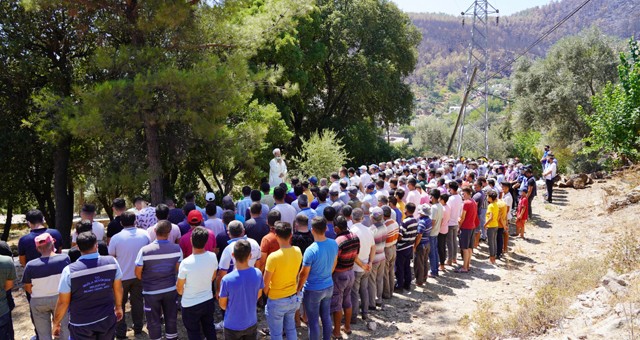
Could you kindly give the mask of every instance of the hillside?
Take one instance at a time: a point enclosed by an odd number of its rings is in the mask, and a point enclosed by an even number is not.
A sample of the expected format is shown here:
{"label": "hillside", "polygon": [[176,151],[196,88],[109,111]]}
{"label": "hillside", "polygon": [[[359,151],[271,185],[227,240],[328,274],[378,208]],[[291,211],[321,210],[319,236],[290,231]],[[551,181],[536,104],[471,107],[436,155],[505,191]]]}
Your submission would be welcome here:
{"label": "hillside", "polygon": [[[462,17],[429,13],[409,13],[410,18],[423,34],[423,39],[419,49],[419,60],[415,72],[408,80],[413,86],[419,103],[418,108],[424,112],[430,112],[436,109],[436,103],[440,103],[439,108],[443,107],[442,103],[447,101],[449,92],[458,92],[464,83],[464,71],[467,61],[467,49],[469,42],[470,18],[466,19],[463,27]],[[564,0],[544,6],[532,8],[509,16],[500,17],[497,24],[495,19],[489,21],[491,69],[497,70],[539,38],[541,34],[557,23],[566,15],[581,4],[584,0]],[[640,2],[633,0],[593,0],[532,50],[529,57],[537,57],[544,56],[549,47],[563,37],[576,34],[583,30],[594,26],[600,29],[604,34],[623,39],[640,34]],[[454,96],[451,104],[460,100]]]}

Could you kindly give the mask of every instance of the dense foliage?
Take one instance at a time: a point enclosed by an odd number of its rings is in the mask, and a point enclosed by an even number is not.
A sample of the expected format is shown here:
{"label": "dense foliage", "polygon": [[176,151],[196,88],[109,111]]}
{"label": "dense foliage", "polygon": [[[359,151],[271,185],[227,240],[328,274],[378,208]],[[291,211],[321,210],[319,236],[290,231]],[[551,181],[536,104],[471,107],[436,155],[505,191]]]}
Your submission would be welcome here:
{"label": "dense foliage", "polygon": [[[393,2],[374,0],[339,0],[335,1],[316,1],[317,7],[305,15],[296,18],[298,24],[294,31],[281,34],[272,45],[267,46],[253,59],[256,64],[280,69],[283,73],[277,84],[284,87],[288,84],[296,84],[296,93],[277,91],[270,87],[264,88],[255,95],[260,101],[275,103],[281,112],[283,119],[294,133],[293,148],[298,147],[301,141],[317,130],[327,128],[334,130],[346,140],[353,137],[347,132],[352,125],[364,125],[375,131],[377,124],[387,127],[394,123],[409,123],[414,107],[413,94],[404,80],[413,71],[417,61],[416,49],[421,37],[407,15],[401,12]],[[364,161],[358,154],[354,160]]]}
{"label": "dense foliage", "polygon": [[0,150],[0,161],[7,166],[0,176],[0,206],[10,214],[35,206],[44,211],[47,222],[68,237],[74,210],[85,201],[97,203],[109,213],[113,197],[146,194],[154,205],[169,197],[181,197],[184,192],[203,189],[219,192],[218,198],[233,192],[238,180],[256,186],[265,175],[273,147],[280,147],[293,157],[304,139],[313,131],[332,128],[346,141],[366,141],[377,148],[361,148],[349,157],[360,163],[376,157],[371,150],[393,149],[382,140],[383,129],[397,122],[408,122],[413,108],[413,94],[403,80],[414,70],[420,35],[408,18],[391,2],[374,0],[313,2],[309,0],[145,1],[8,0],[0,2],[0,102],[3,146]]}
{"label": "dense foliage", "polygon": [[324,130],[321,132],[313,132],[309,138],[303,140],[298,157],[293,157],[292,160],[298,170],[300,177],[305,178],[314,175],[320,177],[329,178],[330,174],[348,162],[348,154],[342,141],[333,130]]}
{"label": "dense foliage", "polygon": [[591,129],[589,136],[585,139],[589,146],[585,150],[586,152],[601,151],[614,154],[614,159],[624,163],[628,161],[637,162],[640,158],[640,44],[632,37],[629,41],[629,55],[621,53],[618,71],[620,83],[616,85],[609,83],[602,92],[593,97],[592,102],[594,113],[589,115],[584,108],[580,107],[579,112]]}

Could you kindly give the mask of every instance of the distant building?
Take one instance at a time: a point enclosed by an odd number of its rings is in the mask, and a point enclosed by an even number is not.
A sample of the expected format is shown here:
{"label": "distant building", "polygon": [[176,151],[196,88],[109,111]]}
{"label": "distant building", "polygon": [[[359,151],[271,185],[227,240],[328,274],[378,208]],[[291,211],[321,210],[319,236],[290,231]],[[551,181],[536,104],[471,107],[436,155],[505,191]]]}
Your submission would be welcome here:
{"label": "distant building", "polygon": [[459,112],[461,108],[461,106],[450,106],[448,110],[447,114],[455,113],[459,113]]}

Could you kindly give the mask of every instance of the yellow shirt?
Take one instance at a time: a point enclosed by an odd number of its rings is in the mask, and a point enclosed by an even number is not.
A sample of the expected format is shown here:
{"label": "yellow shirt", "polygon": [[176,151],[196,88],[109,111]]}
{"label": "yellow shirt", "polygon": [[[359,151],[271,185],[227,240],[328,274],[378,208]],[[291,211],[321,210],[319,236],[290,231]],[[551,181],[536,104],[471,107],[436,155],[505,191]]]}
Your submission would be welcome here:
{"label": "yellow shirt", "polygon": [[498,223],[500,228],[504,228],[506,227],[507,215],[508,208],[506,204],[503,200],[499,199],[497,202],[498,208],[499,209],[498,214]]}
{"label": "yellow shirt", "polygon": [[402,215],[402,219],[403,221],[406,217],[405,216],[405,211],[406,205],[404,201],[398,200],[397,204],[396,205],[397,207],[400,211]]}
{"label": "yellow shirt", "polygon": [[309,206],[311,203],[314,199],[313,193],[308,189],[302,193],[305,194],[308,198]]}
{"label": "yellow shirt", "polygon": [[299,247],[294,246],[289,248],[282,248],[268,255],[266,263],[265,270],[271,272],[272,274],[268,296],[271,299],[278,299],[288,297],[296,293],[297,289],[297,279],[302,261],[302,254]]}
{"label": "yellow shirt", "polygon": [[[487,224],[487,228],[497,228],[499,225],[498,221],[499,215],[499,207],[497,201],[494,202],[488,205],[487,210],[486,216]],[[489,214],[493,215],[491,219],[489,219]]]}

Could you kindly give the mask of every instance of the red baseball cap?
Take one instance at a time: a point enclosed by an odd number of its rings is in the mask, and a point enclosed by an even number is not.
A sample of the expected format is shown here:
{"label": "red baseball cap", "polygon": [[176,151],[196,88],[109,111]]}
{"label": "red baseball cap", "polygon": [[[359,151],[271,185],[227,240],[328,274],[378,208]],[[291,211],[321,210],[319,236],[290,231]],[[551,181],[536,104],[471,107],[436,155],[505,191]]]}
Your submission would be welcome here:
{"label": "red baseball cap", "polygon": [[203,219],[202,214],[196,209],[191,211],[190,211],[187,217],[187,222],[190,224],[194,224],[201,223]]}

